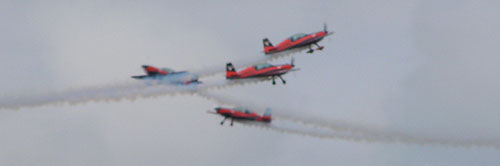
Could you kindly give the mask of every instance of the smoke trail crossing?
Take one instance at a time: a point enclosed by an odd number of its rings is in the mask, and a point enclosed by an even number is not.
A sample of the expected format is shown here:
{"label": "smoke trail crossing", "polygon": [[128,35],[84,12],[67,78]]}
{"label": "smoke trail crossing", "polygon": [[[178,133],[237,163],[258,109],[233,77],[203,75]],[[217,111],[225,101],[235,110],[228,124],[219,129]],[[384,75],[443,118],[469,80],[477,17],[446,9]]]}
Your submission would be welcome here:
{"label": "smoke trail crossing", "polygon": [[[49,92],[25,95],[20,95],[0,96],[0,109],[19,109],[25,107],[34,107],[48,105],[54,105],[67,103],[71,105],[102,101],[106,102],[115,101],[119,101],[123,99],[127,99],[132,101],[138,98],[143,98],[160,96],[165,95],[192,94],[200,90],[208,90],[219,89],[250,84],[258,83],[271,80],[269,78],[253,78],[241,80],[223,80],[203,83],[184,86],[166,85],[152,81],[134,82],[118,83],[110,85],[87,87],[75,89],[64,90],[56,92]],[[270,55],[264,55],[256,56],[246,59],[235,61],[240,68],[289,56],[304,50],[306,48],[299,48]],[[204,69],[194,70],[194,73],[198,73],[200,77],[205,77],[212,76],[225,71],[225,66],[204,67]]]}
{"label": "smoke trail crossing", "polygon": [[55,105],[68,104],[72,105],[79,104],[84,104],[88,102],[117,102],[125,99],[128,100],[133,101],[138,98],[147,98],[168,95],[172,95],[193,94],[201,90],[221,89],[236,86],[240,86],[268,81],[268,78],[254,78],[256,79],[234,80],[224,80],[209,82],[202,84],[177,85],[159,84],[154,84],[154,82],[144,82],[140,81],[136,82],[119,83],[110,85],[88,87],[76,89],[72,89],[56,92],[50,92],[26,95],[18,95],[4,96],[0,97],[0,109],[13,109],[15,110],[26,107],[34,107],[48,105]]}

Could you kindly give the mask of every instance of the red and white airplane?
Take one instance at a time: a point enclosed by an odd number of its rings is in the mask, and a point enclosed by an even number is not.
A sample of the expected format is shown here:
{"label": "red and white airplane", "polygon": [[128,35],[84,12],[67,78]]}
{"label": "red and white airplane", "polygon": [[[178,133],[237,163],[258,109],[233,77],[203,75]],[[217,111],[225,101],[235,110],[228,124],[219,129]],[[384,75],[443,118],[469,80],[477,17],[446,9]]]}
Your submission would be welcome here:
{"label": "red and white airplane", "polygon": [[321,50],[325,47],[317,44],[320,41],[325,37],[334,33],[332,32],[328,32],[327,30],[326,23],[324,26],[324,30],[319,32],[309,34],[301,33],[296,34],[288,38],[277,45],[275,46],[270,42],[268,38],[263,38],[264,51],[266,55],[271,55],[276,53],[285,51],[293,49],[300,48],[309,47],[309,49],[306,53],[313,53],[314,51],[311,45],[314,45],[313,44],[317,46],[316,50]]}
{"label": "red and white airplane", "polygon": [[232,63],[227,63],[226,66],[226,79],[236,79],[257,78],[267,78],[272,77],[273,82],[271,83],[274,85],[276,84],[275,80],[275,76],[281,79],[283,84],[286,84],[286,82],[282,77],[282,75],[287,73],[290,71],[294,71],[299,69],[294,69],[294,61],[293,57],[290,64],[276,65],[272,65],[267,63],[259,64],[252,66],[246,68],[238,72],[237,73]]}
{"label": "red and white airplane", "polygon": [[259,115],[244,108],[239,107],[233,108],[227,108],[217,107],[215,108],[216,112],[207,111],[210,113],[218,114],[225,117],[224,118],[219,124],[223,125],[226,119],[230,118],[231,120],[230,126],[233,126],[233,121],[235,120],[248,121],[255,121],[259,122],[270,123],[272,120],[271,114],[271,110],[269,108],[265,111],[263,115]]}

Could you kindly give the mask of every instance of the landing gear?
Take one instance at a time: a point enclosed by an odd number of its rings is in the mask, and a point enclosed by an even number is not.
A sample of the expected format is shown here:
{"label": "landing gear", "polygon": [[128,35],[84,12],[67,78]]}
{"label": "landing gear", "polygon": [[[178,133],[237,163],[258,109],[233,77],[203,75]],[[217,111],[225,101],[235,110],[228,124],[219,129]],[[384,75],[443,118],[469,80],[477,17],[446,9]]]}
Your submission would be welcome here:
{"label": "landing gear", "polygon": [[309,51],[308,49],[307,53],[313,53],[314,51],[311,47],[311,45],[309,45]]}
{"label": "landing gear", "polygon": [[231,118],[231,121],[230,126],[233,126],[233,120],[235,119]]}
{"label": "landing gear", "polygon": [[317,46],[317,50],[322,50],[324,47],[325,46],[321,46],[316,43],[313,44]]}
{"label": "landing gear", "polygon": [[281,80],[283,84],[286,84],[286,82],[282,77],[281,75],[276,75],[278,76],[272,76],[272,84],[275,85],[276,84],[275,77],[277,77]]}
{"label": "landing gear", "polygon": [[280,76],[282,75],[277,76],[281,79],[283,84],[286,84],[286,81]]}
{"label": "landing gear", "polygon": [[220,123],[220,125],[223,125],[225,120],[229,117],[224,117],[224,118]]}

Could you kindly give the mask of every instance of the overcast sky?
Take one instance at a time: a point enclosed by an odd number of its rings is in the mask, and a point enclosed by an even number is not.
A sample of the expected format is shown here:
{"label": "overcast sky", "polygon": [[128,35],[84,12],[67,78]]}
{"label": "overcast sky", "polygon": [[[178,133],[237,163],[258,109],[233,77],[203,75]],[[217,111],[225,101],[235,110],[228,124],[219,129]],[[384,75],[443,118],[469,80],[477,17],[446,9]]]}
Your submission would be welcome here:
{"label": "overcast sky", "polygon": [[[32,1],[0,1],[0,95],[4,96],[108,84],[130,80],[131,75],[142,74],[141,65],[146,64],[182,70],[218,65],[224,68],[226,62],[254,56],[262,56],[262,38],[268,37],[274,44],[297,32],[313,32],[321,30],[324,22],[337,33],[320,43],[326,48],[311,54],[296,54],[296,65],[302,69],[294,74],[286,75],[287,85],[272,86],[270,82],[210,91],[212,93],[269,107],[289,108],[297,116],[314,117],[379,127],[383,129],[417,135],[456,139],[483,139],[500,140],[500,69],[499,65],[500,41],[500,2],[487,0],[479,1],[369,1],[298,1],[294,0],[241,2],[237,1]],[[222,118],[204,112],[217,106],[214,102],[195,96],[180,95],[116,102],[100,102],[74,106],[64,105],[21,109],[16,111],[0,110],[0,165],[257,165],[499,165],[500,150],[486,147],[452,147],[358,142],[339,139],[325,139],[282,133],[237,124],[233,127],[218,125]],[[287,57],[271,63],[289,62]]]}

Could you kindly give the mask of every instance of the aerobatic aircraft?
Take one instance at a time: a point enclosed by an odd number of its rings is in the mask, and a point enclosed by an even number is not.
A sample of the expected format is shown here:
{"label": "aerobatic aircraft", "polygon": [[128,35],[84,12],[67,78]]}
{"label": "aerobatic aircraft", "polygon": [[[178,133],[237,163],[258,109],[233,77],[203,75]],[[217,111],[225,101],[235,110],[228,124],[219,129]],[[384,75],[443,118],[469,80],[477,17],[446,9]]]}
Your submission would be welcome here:
{"label": "aerobatic aircraft", "polygon": [[298,48],[302,48],[309,47],[309,49],[306,53],[313,53],[312,45],[315,45],[317,50],[321,50],[325,47],[317,44],[320,41],[325,37],[334,33],[332,32],[328,32],[327,29],[326,24],[324,24],[324,30],[319,32],[307,34],[303,33],[298,33],[288,38],[277,45],[275,46],[270,42],[268,38],[264,38],[263,41],[264,49],[264,53],[267,55],[271,55],[276,53]]}
{"label": "aerobatic aircraft", "polygon": [[267,78],[272,77],[272,84],[274,85],[276,84],[275,80],[275,76],[281,79],[283,84],[286,84],[286,82],[282,77],[282,75],[287,73],[290,71],[294,71],[299,69],[294,69],[294,61],[293,57],[290,64],[277,65],[273,65],[266,63],[254,65],[246,68],[238,72],[237,72],[232,63],[227,63],[226,66],[226,79],[235,79],[256,78]]}
{"label": "aerobatic aircraft", "polygon": [[131,77],[137,79],[152,80],[157,81],[160,83],[178,84],[182,85],[186,85],[194,83],[201,83],[198,79],[198,74],[191,73],[186,71],[175,71],[171,69],[167,68],[162,68],[160,69],[152,66],[144,65],[142,67],[146,73],[148,75],[133,76]]}
{"label": "aerobatic aircraft", "polygon": [[215,110],[216,112],[207,111],[210,113],[218,114],[225,117],[224,118],[219,124],[223,125],[226,119],[230,118],[231,120],[230,126],[233,126],[233,121],[236,120],[240,120],[263,122],[268,123],[272,122],[271,111],[269,108],[265,111],[263,115],[259,115],[244,108],[239,107],[233,108],[228,108],[216,107]]}

